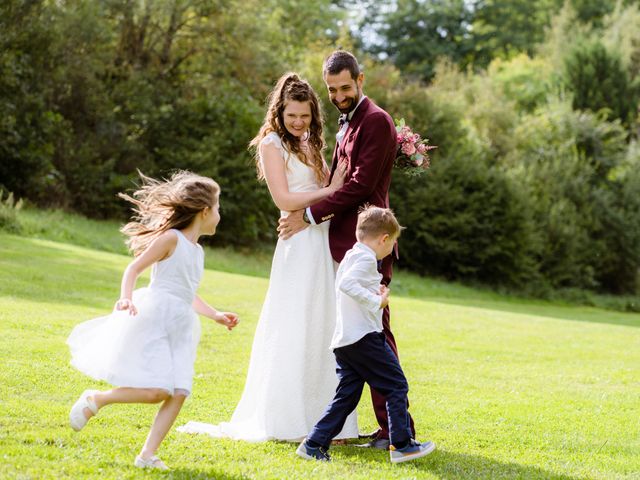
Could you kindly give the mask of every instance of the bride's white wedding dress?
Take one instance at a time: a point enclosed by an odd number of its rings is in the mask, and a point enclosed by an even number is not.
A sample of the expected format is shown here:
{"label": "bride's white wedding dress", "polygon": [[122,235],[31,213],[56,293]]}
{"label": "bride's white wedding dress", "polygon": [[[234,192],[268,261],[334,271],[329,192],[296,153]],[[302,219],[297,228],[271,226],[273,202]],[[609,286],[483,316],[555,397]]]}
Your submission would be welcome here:
{"label": "bride's white wedding dress", "polygon": [[[248,372],[243,394],[230,421],[216,425],[191,421],[177,430],[189,433],[206,433],[215,437],[226,437],[251,441],[280,440],[297,441],[305,437],[320,418],[334,395],[337,384],[335,357],[329,348],[335,324],[334,265],[329,248],[328,235],[329,221],[307,228],[287,240],[278,239],[273,259],[269,286],[255,333]],[[286,174],[290,192],[303,192],[318,189],[313,170],[284,150],[281,140],[274,132],[263,138],[263,143],[274,143],[281,150],[286,163]],[[348,419],[338,438],[354,438],[358,436],[357,420],[355,411]]]}

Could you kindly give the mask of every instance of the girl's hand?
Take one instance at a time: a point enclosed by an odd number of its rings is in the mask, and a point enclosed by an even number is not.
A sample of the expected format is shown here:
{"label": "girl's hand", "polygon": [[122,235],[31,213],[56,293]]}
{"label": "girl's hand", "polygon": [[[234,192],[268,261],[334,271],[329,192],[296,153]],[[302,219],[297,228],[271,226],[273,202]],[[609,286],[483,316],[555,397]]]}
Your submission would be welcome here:
{"label": "girl's hand", "polygon": [[136,308],[132,301],[132,300],[125,298],[120,298],[116,303],[115,308],[117,311],[121,311],[128,310],[130,315],[134,316],[138,313]]}
{"label": "girl's hand", "polygon": [[334,173],[330,183],[329,188],[334,192],[340,189],[343,185],[347,175],[348,164],[347,161],[340,161]]}
{"label": "girl's hand", "polygon": [[237,314],[230,312],[219,312],[213,319],[218,323],[222,325],[227,327],[228,330],[232,330],[239,322],[239,318]]}

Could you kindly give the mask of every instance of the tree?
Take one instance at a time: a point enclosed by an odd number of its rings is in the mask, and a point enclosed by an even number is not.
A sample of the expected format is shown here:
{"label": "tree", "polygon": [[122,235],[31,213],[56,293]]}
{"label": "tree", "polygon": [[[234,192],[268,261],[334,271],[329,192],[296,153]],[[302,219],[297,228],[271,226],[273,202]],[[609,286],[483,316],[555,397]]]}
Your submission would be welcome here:
{"label": "tree", "polygon": [[532,55],[537,44],[544,39],[544,29],[549,23],[551,18],[561,5],[561,0],[477,0],[475,4],[472,30],[475,50],[474,57],[476,66],[486,67],[494,57],[508,58],[522,52]]}
{"label": "tree", "polygon": [[28,197],[39,200],[46,199],[56,184],[58,175],[52,162],[52,154],[55,148],[55,142],[63,130],[63,118],[50,106],[51,86],[48,80],[48,73],[56,69],[55,59],[50,54],[49,46],[56,41],[56,33],[44,12],[45,6],[36,2],[23,2],[16,0],[8,0],[0,3],[0,80],[0,189],[14,193],[17,198]]}
{"label": "tree", "polygon": [[566,88],[573,94],[573,108],[581,110],[587,109],[596,112],[602,110],[606,112],[606,117],[611,120],[619,119],[627,126],[631,125],[635,117],[638,106],[638,89],[632,82],[617,53],[609,51],[599,40],[589,40],[577,44],[566,58],[564,76]]}
{"label": "tree", "polygon": [[447,57],[459,65],[464,66],[470,64],[473,47],[469,29],[473,13],[468,2],[461,0],[400,0],[391,2],[374,2],[366,7],[369,13],[365,18],[363,26],[366,32],[375,27],[380,38],[378,43],[368,44],[369,39],[361,38],[366,50],[377,55],[390,58],[398,68],[407,74],[429,81],[434,75],[438,58]]}

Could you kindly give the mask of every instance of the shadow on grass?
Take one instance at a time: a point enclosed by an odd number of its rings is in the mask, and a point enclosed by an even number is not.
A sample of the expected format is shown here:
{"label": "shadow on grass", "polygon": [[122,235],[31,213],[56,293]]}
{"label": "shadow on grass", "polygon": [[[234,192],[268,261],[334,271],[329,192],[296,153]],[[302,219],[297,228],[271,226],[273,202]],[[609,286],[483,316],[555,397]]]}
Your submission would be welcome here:
{"label": "shadow on grass", "polygon": [[[5,235],[0,234],[0,296],[13,297],[28,301],[40,303],[63,303],[69,305],[104,308],[107,315],[120,292],[120,283],[125,268],[131,257],[127,258],[119,254],[94,250],[89,247],[77,246],[53,241]],[[149,284],[150,268],[138,280],[136,288],[140,288]],[[238,275],[246,275],[235,271],[231,268],[235,259],[227,260],[227,269],[215,269]]]}
{"label": "shadow on grass", "polygon": [[635,327],[640,327],[640,314],[606,310],[584,306],[541,305],[533,303],[529,304],[469,299],[459,298],[417,298],[410,296],[403,297],[423,302],[430,302],[469,308],[480,309],[487,311],[497,311],[520,315],[533,316],[565,320]]}
{"label": "shadow on grass", "polygon": [[[437,278],[421,276],[400,268],[395,270],[391,286],[393,295],[397,297],[429,302],[521,314],[576,321],[639,327],[640,323],[640,313],[628,311],[621,308],[626,303],[640,301],[640,296],[617,297],[610,295],[614,305],[610,309],[606,303],[586,304],[578,300],[549,300],[511,293],[498,292],[488,286],[478,285],[469,285],[459,282],[451,282]],[[593,294],[586,292],[581,293],[588,297]]]}
{"label": "shadow on grass", "polygon": [[[476,455],[471,455],[441,450],[437,450],[425,458],[394,465],[398,472],[398,476],[413,477],[417,471],[428,472],[443,480],[476,479],[513,479],[532,480],[536,479],[553,480],[584,480],[588,478],[555,473],[542,468],[514,463],[507,463]],[[360,460],[362,455],[362,450],[355,448],[336,447],[342,449],[341,454],[345,457]],[[380,458],[380,462],[389,462],[388,457],[385,452]]]}
{"label": "shadow on grass", "polygon": [[[110,307],[113,299],[118,295],[120,281],[124,267],[110,264],[108,260],[102,258],[96,259],[91,251],[69,250],[65,244],[45,243],[39,240],[9,236],[3,238],[3,243],[0,248],[0,284],[3,284],[0,294],[36,302],[61,302],[66,304],[84,306],[100,306],[104,303]],[[97,255],[106,255],[102,251]]]}
{"label": "shadow on grass", "polygon": [[248,480],[250,477],[245,476],[231,475],[219,470],[211,468],[204,468],[192,469],[178,468],[176,469],[172,469],[166,476],[162,474],[161,478],[198,480],[209,480],[213,479],[220,480]]}
{"label": "shadow on grass", "polygon": [[396,274],[391,285],[393,295],[398,298],[410,299],[414,301],[481,309],[487,311],[496,311],[566,320],[627,326],[640,327],[640,314],[615,310],[611,310],[590,306],[547,301],[539,299],[527,298],[500,294],[494,291],[469,287],[456,283],[448,283],[440,280],[421,277],[400,269]]}
{"label": "shadow on grass", "polygon": [[[8,295],[38,302],[60,301],[70,304],[85,306],[110,306],[114,297],[118,295],[119,285],[124,266],[115,266],[102,256],[110,254],[88,250],[78,250],[65,244],[3,234],[0,246],[0,295]],[[465,307],[566,320],[627,326],[640,327],[640,314],[628,313],[576,305],[561,305],[532,300],[504,297],[494,292],[481,292],[462,286],[415,278],[411,275],[401,271],[392,287],[395,296],[422,302],[430,302]],[[263,277],[254,271],[251,259],[238,260],[243,256],[215,250],[207,252],[211,260],[207,262],[209,268],[242,275]],[[264,268],[256,266],[255,271],[264,272]],[[269,255],[263,254],[265,262]],[[423,281],[428,284],[415,283]],[[96,255],[101,257],[98,261]]]}

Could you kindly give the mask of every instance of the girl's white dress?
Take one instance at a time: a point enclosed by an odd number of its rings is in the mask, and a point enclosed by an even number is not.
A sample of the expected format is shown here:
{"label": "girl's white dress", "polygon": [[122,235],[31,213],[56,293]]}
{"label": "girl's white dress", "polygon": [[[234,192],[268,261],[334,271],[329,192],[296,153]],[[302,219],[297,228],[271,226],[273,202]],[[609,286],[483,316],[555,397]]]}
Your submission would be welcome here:
{"label": "girl's white dress", "polygon": [[[214,437],[226,437],[251,441],[280,440],[298,441],[308,434],[333,398],[337,386],[336,363],[333,353],[329,348],[335,325],[335,271],[328,240],[329,222],[314,226],[310,226],[287,240],[278,239],[273,259],[268,289],[255,334],[244,392],[229,422],[215,425],[192,421],[177,430],[189,433],[206,433]],[[288,186],[290,192],[304,192],[318,189],[313,170],[285,150],[277,134],[271,133],[263,139],[263,143],[274,143],[281,151],[285,162]],[[355,411],[348,419],[342,432],[337,438],[354,438],[359,436]]]}
{"label": "girl's white dress", "polygon": [[85,322],[76,326],[67,340],[72,356],[71,364],[82,372],[98,380],[103,380],[120,387],[158,388],[166,390],[173,395],[176,389],[191,392],[196,351],[200,336],[200,321],[192,306],[193,301],[204,270],[204,254],[201,246],[190,242],[179,230],[172,230],[177,236],[177,244],[171,256],[153,265],[149,287],[134,290],[132,300],[138,311],[134,317],[127,311],[113,311],[110,315]]}

